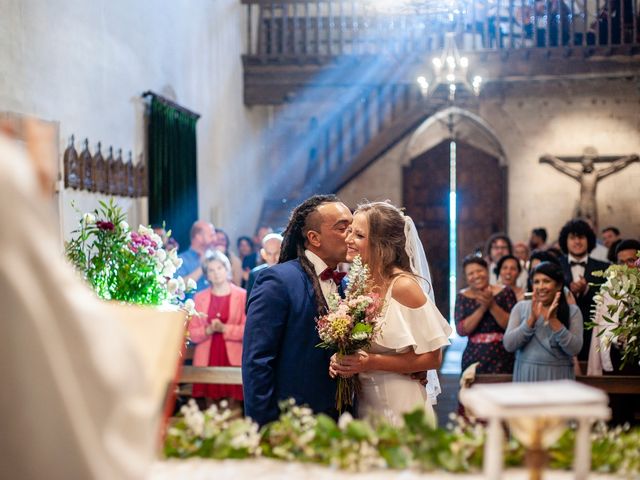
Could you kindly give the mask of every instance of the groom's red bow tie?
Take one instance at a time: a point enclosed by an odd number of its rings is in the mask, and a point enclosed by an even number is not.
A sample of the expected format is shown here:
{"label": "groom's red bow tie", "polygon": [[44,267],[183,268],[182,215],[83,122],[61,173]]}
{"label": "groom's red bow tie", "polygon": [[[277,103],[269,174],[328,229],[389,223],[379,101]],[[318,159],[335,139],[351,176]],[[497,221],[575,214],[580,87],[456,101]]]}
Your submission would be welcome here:
{"label": "groom's red bow tie", "polygon": [[333,270],[331,268],[327,268],[320,274],[319,278],[323,281],[333,280],[336,285],[340,285],[343,278],[345,277],[346,273]]}

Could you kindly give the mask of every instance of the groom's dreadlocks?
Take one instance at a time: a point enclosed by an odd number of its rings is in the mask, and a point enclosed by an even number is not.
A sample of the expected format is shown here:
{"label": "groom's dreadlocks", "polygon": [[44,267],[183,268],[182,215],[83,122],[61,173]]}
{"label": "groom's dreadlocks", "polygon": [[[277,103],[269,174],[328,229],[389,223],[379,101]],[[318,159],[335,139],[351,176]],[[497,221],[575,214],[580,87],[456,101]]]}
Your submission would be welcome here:
{"label": "groom's dreadlocks", "polygon": [[317,211],[317,209],[321,204],[339,202],[338,198],[334,195],[314,195],[295,208],[292,212],[289,222],[283,234],[283,239],[279,261],[281,263],[298,258],[302,267],[312,281],[315,294],[318,313],[323,314],[326,309],[326,301],[323,294],[313,265],[304,254],[307,232],[311,229],[308,220],[310,215]]}

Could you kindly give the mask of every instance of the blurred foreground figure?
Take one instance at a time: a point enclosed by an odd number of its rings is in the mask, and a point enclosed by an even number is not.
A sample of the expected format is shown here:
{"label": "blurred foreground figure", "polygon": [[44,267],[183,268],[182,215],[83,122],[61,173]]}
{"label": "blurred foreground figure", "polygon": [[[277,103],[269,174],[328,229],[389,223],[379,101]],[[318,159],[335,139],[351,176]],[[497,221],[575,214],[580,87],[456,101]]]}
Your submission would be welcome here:
{"label": "blurred foreground figure", "polygon": [[55,216],[50,207],[56,154],[53,139],[55,134],[52,128],[32,121],[26,121],[12,132],[25,141],[24,145],[10,138],[6,123],[0,123],[0,304],[2,311],[0,325],[0,362],[2,366],[0,408],[4,415],[0,440],[0,468],[3,478],[40,479],[126,479],[143,477],[153,457],[158,438],[158,403],[155,399],[136,347],[109,306],[97,299],[64,261],[52,220]]}

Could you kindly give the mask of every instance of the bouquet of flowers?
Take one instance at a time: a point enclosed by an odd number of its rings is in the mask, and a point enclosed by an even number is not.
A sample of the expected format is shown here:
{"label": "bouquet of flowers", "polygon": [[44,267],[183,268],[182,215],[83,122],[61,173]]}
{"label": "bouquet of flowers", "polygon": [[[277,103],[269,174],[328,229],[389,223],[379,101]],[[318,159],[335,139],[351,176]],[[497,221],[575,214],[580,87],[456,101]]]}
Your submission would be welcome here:
{"label": "bouquet of flowers", "polygon": [[[118,206],[111,200],[108,204],[101,201],[100,206],[92,213],[85,213],[80,221],[79,227],[71,233],[75,236],[65,246],[66,257],[77,268],[99,297],[109,300],[117,300],[129,303],[148,305],[159,305],[169,303],[177,303],[184,298],[185,290],[195,289],[195,283],[191,279],[186,285],[182,277],[175,277],[175,273],[182,263],[175,248],[167,252],[163,247],[162,239],[151,228],[140,225],[137,231],[132,231],[126,221],[126,216]],[[193,302],[189,300],[183,305],[188,312],[193,313]]]}
{"label": "bouquet of flowers", "polygon": [[[363,265],[361,258],[357,256],[352,263],[348,276],[348,285],[344,299],[337,294],[333,294],[328,301],[329,313],[317,319],[316,326],[321,341],[317,347],[336,350],[339,355],[348,355],[369,347],[379,330],[379,319],[383,306],[382,298],[374,292],[367,265]],[[338,377],[337,381],[336,404],[338,411],[342,411],[346,405],[351,405],[358,387],[357,378],[353,377],[346,378]]]}
{"label": "bouquet of flowers", "polygon": [[623,366],[632,361],[640,362],[640,257],[632,268],[626,265],[610,265],[605,272],[593,272],[597,276],[604,276],[606,280],[595,297],[596,309],[605,307],[607,314],[602,316],[608,324],[606,329],[602,330],[601,335],[606,333],[605,339],[616,340],[621,349]]}

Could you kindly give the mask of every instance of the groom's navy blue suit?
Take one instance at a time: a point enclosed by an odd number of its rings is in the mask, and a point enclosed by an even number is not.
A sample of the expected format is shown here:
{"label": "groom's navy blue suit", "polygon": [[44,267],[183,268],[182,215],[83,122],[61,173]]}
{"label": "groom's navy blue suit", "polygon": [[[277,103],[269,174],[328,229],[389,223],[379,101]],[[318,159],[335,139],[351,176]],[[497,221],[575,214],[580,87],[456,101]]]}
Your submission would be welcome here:
{"label": "groom's navy blue suit", "polygon": [[249,300],[243,344],[242,372],[245,414],[262,425],[278,418],[279,414],[278,402],[293,397],[297,404],[306,404],[317,413],[324,412],[336,418],[335,402],[336,382],[328,376],[328,368],[332,352],[315,346],[321,341],[316,330],[315,321],[317,310],[315,296],[311,280],[296,259],[265,269],[256,280]]}

